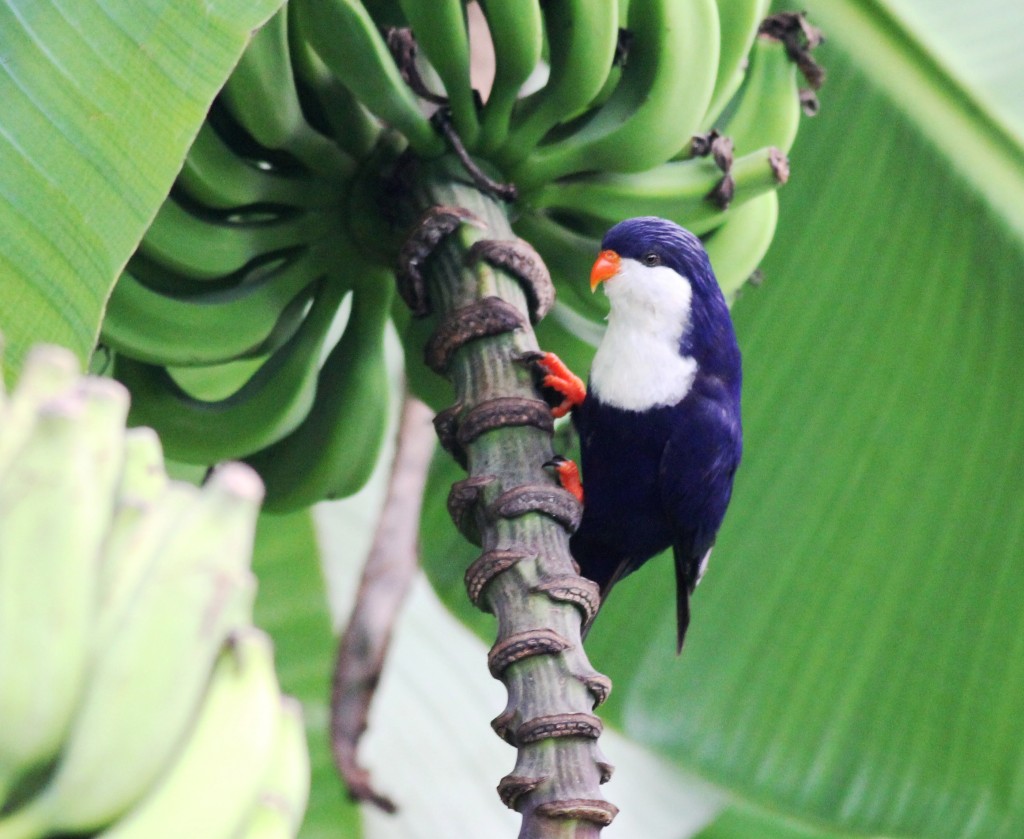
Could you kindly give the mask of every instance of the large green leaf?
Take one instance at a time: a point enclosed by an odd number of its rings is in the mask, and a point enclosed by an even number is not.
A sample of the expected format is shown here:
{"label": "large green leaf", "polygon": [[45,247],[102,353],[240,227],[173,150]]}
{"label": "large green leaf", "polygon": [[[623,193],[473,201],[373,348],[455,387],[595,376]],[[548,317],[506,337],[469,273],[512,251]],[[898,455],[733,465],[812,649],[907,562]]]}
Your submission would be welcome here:
{"label": "large green leaf", "polygon": [[[682,658],[674,657],[671,565],[665,557],[620,584],[587,641],[592,661],[616,682],[604,717],[703,777],[783,818],[739,810],[707,830],[707,837],[814,836],[852,832],[903,837],[1019,837],[1024,827],[1024,565],[1024,156],[1008,122],[969,97],[970,89],[877,3],[807,4],[830,38],[820,57],[830,70],[819,117],[805,124],[791,156],[794,177],[783,191],[780,232],[765,264],[766,284],[747,291],[733,310],[745,358],[746,453],[730,514],[694,604],[694,621]],[[470,614],[450,554],[427,558],[440,592],[463,613]],[[441,529],[443,510],[427,512],[428,527]],[[426,544],[441,547],[446,538],[431,533]]]}
{"label": "large green leaf", "polygon": [[255,621],[272,635],[280,682],[284,692],[302,701],[310,754],[312,779],[309,805],[300,835],[302,839],[355,839],[362,836],[358,808],[348,801],[334,768],[329,746],[328,726],[331,673],[335,646],[324,583],[319,560],[320,553],[311,513],[302,512],[284,516],[262,516],[259,522],[253,565],[260,584],[255,610]]}
{"label": "large green leaf", "polygon": [[91,354],[109,291],[166,195],[208,107],[240,55],[252,31],[272,14],[283,0],[108,0],[37,2],[33,0],[0,0],[0,231],[0,297],[10,370],[16,371],[29,344],[44,340],[70,347],[84,360]]}

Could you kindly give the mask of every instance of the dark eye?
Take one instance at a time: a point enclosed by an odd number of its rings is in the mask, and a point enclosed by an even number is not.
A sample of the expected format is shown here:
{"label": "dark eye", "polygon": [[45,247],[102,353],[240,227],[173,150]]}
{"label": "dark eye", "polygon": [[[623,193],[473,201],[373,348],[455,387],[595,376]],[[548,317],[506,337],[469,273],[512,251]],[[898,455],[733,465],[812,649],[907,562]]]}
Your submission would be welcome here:
{"label": "dark eye", "polygon": [[660,265],[662,261],[659,255],[654,252],[649,252],[642,257],[642,262],[645,266],[652,267]]}

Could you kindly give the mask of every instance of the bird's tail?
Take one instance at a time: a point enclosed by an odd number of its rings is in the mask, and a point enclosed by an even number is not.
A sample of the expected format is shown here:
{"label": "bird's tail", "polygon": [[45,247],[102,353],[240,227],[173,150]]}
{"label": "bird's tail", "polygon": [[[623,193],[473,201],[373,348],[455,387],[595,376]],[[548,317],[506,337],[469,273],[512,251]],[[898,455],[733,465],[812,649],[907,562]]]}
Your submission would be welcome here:
{"label": "bird's tail", "polygon": [[690,621],[690,608],[689,604],[691,589],[685,576],[679,573],[677,568],[676,579],[677,645],[677,655],[681,654],[685,637]]}

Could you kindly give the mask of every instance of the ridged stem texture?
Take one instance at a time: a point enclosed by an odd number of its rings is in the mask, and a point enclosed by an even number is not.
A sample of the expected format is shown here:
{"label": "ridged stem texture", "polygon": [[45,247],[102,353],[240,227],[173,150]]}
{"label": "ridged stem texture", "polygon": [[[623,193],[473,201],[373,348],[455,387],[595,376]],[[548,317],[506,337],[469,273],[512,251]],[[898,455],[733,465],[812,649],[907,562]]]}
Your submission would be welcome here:
{"label": "ridged stem texture", "polygon": [[508,705],[491,723],[497,734],[518,749],[515,767],[497,786],[503,802],[523,815],[520,839],[583,839],[597,837],[618,811],[599,792],[612,771],[596,742],[603,726],[593,712],[610,690],[610,681],[592,668],[582,646],[581,627],[592,618],[598,601],[593,584],[577,575],[567,541],[579,518],[579,503],[559,486],[543,465],[553,456],[550,411],[536,389],[530,367],[522,357],[538,350],[531,324],[550,304],[529,253],[509,260],[502,255],[516,241],[503,204],[473,185],[458,161],[445,159],[421,164],[401,179],[401,199],[411,225],[398,275],[408,275],[411,261],[423,282],[420,294],[402,290],[407,301],[421,295],[420,306],[437,325],[426,349],[427,362],[453,382],[456,402],[434,420],[443,445],[466,467],[469,476],[453,485],[448,504],[457,527],[483,551],[465,574],[470,599],[497,617],[498,637],[488,656],[489,671],[508,688]]}

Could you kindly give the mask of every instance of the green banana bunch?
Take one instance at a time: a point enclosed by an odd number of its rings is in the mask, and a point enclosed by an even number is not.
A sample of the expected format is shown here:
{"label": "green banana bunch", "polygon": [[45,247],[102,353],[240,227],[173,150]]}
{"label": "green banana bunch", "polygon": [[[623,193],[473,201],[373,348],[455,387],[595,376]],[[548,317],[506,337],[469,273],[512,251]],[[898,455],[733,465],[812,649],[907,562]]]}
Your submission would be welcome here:
{"label": "green banana bunch", "polygon": [[[801,112],[796,66],[787,54],[785,45],[775,39],[762,35],[757,38],[752,47],[745,81],[728,113],[721,121],[720,130],[732,139],[738,153],[747,153],[762,147],[772,146],[787,154],[796,138]],[[771,103],[772,107],[766,108],[764,103]]]}
{"label": "green banana bunch", "polygon": [[[153,839],[188,836],[232,838],[244,828],[262,805],[260,798],[266,778],[276,771],[289,772],[288,783],[300,788],[296,803],[306,796],[305,768],[299,762],[274,766],[285,711],[276,685],[271,644],[265,633],[250,628],[233,633],[224,644],[212,669],[209,685],[196,714],[188,738],[158,780],[136,806],[99,835],[105,839]],[[294,726],[287,731],[289,749],[304,744],[304,736],[297,742]],[[284,835],[295,836],[292,829]]]}
{"label": "green banana bunch", "polygon": [[[489,93],[480,95],[470,74],[476,32],[470,32],[463,0],[290,0],[255,35],[201,127],[171,192],[112,294],[101,338],[116,353],[115,374],[133,390],[131,421],[153,425],[171,455],[190,464],[243,457],[259,471],[267,485],[267,506],[282,511],[359,489],[375,462],[386,404],[381,342],[389,314],[381,287],[391,284],[401,233],[391,206],[404,199],[395,176],[405,155],[432,158],[454,150],[481,173],[516,186],[510,209],[516,230],[543,255],[561,295],[552,330],[555,340],[594,339],[608,308],[603,296],[592,296],[585,283],[603,231],[626,216],[657,214],[679,222],[703,237],[730,301],[768,248],[779,211],[773,192],[786,180],[791,147],[801,115],[797,69],[806,70],[815,38],[803,27],[761,26],[769,0],[480,0],[494,55],[495,74]],[[418,361],[428,329],[402,314],[394,316],[406,352],[409,387],[439,406],[448,389]],[[346,292],[352,291],[352,313],[343,337],[327,355],[325,333]],[[195,381],[225,382],[216,396],[194,386]],[[805,31],[806,44],[786,40],[786,32]]]}
{"label": "green banana bunch", "polygon": [[245,821],[234,835],[235,839],[269,839],[294,836],[298,832],[307,803],[310,783],[310,763],[301,706],[294,698],[282,697],[277,730],[266,774],[260,780],[256,800]]}
{"label": "green banana bunch", "polygon": [[[280,346],[279,338],[287,339],[298,327],[317,284],[315,277],[326,269],[325,259],[314,251],[299,251],[258,266],[248,273],[240,283],[227,288],[202,288],[198,291],[174,290],[148,285],[130,266],[114,289],[104,324],[104,340],[110,348],[137,361],[172,366],[196,366],[211,365],[273,351]],[[183,330],[189,336],[187,343],[180,340]]]}
{"label": "green banana bunch", "polygon": [[102,551],[106,523],[112,515],[118,476],[124,455],[122,439],[129,398],[123,388],[109,381],[77,379],[77,364],[68,355],[53,348],[37,348],[27,359],[21,385],[2,408],[0,453],[0,720],[0,798],[12,792],[23,779],[52,759],[66,739],[87,678],[98,581],[95,564]]}
{"label": "green banana bunch", "polygon": [[[339,81],[301,33],[304,15],[285,5],[254,37],[200,130],[175,185],[110,297],[101,339],[115,353],[114,374],[134,394],[130,421],[156,428],[169,455],[185,463],[209,464],[256,454],[289,436],[312,412],[333,400],[326,388],[337,379],[352,353],[337,356],[318,384],[327,335],[346,293],[358,279],[345,268],[353,251],[347,222],[355,168],[374,151],[383,126],[351,91]],[[332,402],[351,413],[355,426],[382,413],[376,387],[363,408],[339,391]],[[375,316],[344,344],[374,345],[382,340],[384,320]],[[226,391],[212,397],[192,382],[229,382]],[[367,474],[364,450],[355,450],[350,475]],[[337,493],[359,488],[353,478],[337,481]],[[376,349],[364,367],[382,375]],[[272,487],[271,497],[288,494],[290,487]],[[362,371],[347,378],[362,380]]]}
{"label": "green banana bunch", "polygon": [[629,4],[627,25],[634,38],[620,79],[608,100],[580,118],[578,128],[555,142],[544,144],[511,170],[511,178],[525,192],[563,176],[589,171],[644,171],[670,158],[681,146],[680,140],[698,131],[714,90],[718,62],[719,30],[718,12],[713,0],[638,0]]}
{"label": "green banana bunch", "polygon": [[413,148],[421,154],[435,155],[443,151],[442,142],[422,112],[415,95],[405,83],[381,33],[363,4],[357,0],[307,0],[295,3],[296,20],[302,35],[336,77],[371,111],[383,121],[403,134]]}
{"label": "green banana bunch", "polygon": [[265,149],[286,151],[312,173],[333,179],[350,177],[354,162],[330,140],[310,126],[303,112],[293,74],[289,51],[289,13],[285,5],[256,33],[221,93],[221,98],[230,116],[257,143]]}
{"label": "green banana bunch", "polygon": [[242,386],[228,397],[214,401],[196,398],[177,383],[167,367],[149,364],[119,354],[115,362],[114,373],[131,391],[136,399],[131,416],[133,422],[154,427],[158,432],[169,456],[186,463],[208,464],[248,455],[280,440],[302,422],[312,407],[317,389],[318,362],[330,328],[345,292],[343,285],[333,277],[320,282],[309,311],[294,335],[268,357]]}
{"label": "green banana bunch", "polygon": [[755,273],[773,238],[778,219],[778,194],[772,191],[763,194],[730,211],[725,221],[704,238],[704,244],[715,271],[716,277],[728,303],[732,304],[743,286]]}
{"label": "green banana bunch", "polygon": [[[540,61],[544,34],[544,21],[540,5],[533,0],[481,0],[480,5],[486,19],[496,57],[496,71],[483,116],[479,141],[479,152],[486,154],[503,145],[508,135],[512,111],[516,104],[521,89],[532,74]],[[599,49],[607,49],[609,43],[615,48],[610,29],[604,32],[610,37],[596,38],[591,35],[579,48],[595,46]],[[549,13],[555,15],[558,4],[548,4]],[[598,4],[591,4],[590,8],[600,13],[605,10]],[[560,53],[552,53],[552,59],[556,54],[560,63],[566,56]],[[604,55],[605,63],[610,63],[610,56]]]}
{"label": "green banana bunch", "polygon": [[463,0],[434,0],[430,4],[419,0],[400,0],[400,6],[409,24],[415,31],[419,46],[442,81],[450,104],[456,129],[466,144],[475,145],[479,131],[476,101],[470,82],[470,52]]}
{"label": "green banana bunch", "polygon": [[[602,173],[551,184],[542,189],[535,198],[535,208],[578,218],[589,217],[597,220],[594,228],[596,235],[629,215],[632,208],[643,205],[651,215],[658,215],[677,222],[699,235],[721,223],[728,214],[714,196],[714,190],[723,177],[723,172],[711,157],[695,157],[687,160],[667,162],[641,173]],[[730,172],[734,187],[733,201],[738,205],[749,199],[776,189],[788,176],[788,170],[780,169],[781,161],[777,148],[767,147],[733,161]]]}
{"label": "green banana bunch", "polygon": [[248,566],[263,487],[252,469],[236,463],[217,468],[202,488],[168,479],[158,437],[147,427],[124,431],[129,402],[125,388],[113,380],[79,376],[74,357],[57,347],[40,347],[31,353],[13,394],[0,397],[0,711],[7,723],[0,728],[0,838],[20,839],[82,833],[123,836],[232,836],[268,809],[285,807],[287,830],[274,835],[296,835],[310,777],[304,735],[295,703],[280,696],[268,638],[250,625],[255,581]]}
{"label": "green banana bunch", "polygon": [[394,289],[393,279],[384,272],[364,269],[362,281],[353,289],[351,310],[342,337],[326,357],[317,379],[315,399],[306,419],[286,437],[246,458],[262,477],[267,487],[266,510],[285,512],[303,507],[320,500],[346,497],[362,488],[375,467],[387,424],[388,399],[387,378],[384,350],[384,329],[390,310]]}
{"label": "green banana bunch", "polygon": [[720,32],[720,49],[719,64],[713,93],[704,120],[705,125],[714,124],[718,116],[735,94],[745,78],[748,56],[760,23],[768,13],[772,0],[716,0],[719,14]]}
{"label": "green banana bunch", "polygon": [[[616,3],[567,0],[563,3],[550,3],[542,5],[550,65],[547,83],[538,91],[516,103],[506,140],[497,152],[497,159],[506,168],[514,164],[535,148],[544,136],[562,121],[586,108],[600,93],[611,70],[620,26],[619,11]],[[527,45],[533,36],[531,27],[510,30],[510,35],[519,35],[521,45]],[[508,63],[515,50],[508,44],[498,59]],[[491,105],[489,99],[483,116],[486,122]],[[503,72],[499,63],[496,73]]]}

